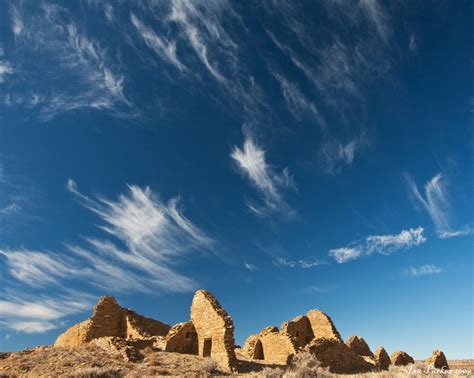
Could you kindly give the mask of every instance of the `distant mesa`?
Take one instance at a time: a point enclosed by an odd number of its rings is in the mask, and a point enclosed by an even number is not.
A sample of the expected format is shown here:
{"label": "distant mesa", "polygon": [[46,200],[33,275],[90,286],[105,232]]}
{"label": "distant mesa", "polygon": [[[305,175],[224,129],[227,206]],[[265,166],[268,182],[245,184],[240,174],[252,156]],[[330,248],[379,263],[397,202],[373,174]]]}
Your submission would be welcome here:
{"label": "distant mesa", "polygon": [[[283,322],[280,327],[270,326],[247,338],[242,348],[235,346],[233,320],[211,293],[204,290],[197,290],[191,303],[190,320],[171,326],[162,322],[140,315],[129,309],[122,308],[113,297],[101,297],[90,318],[71,327],[58,337],[53,346],[70,348],[87,344],[93,344],[113,353],[121,355],[125,361],[138,362],[144,359],[142,351],[148,348],[169,352],[213,358],[222,371],[239,371],[242,366],[283,366],[291,364],[299,353],[304,352],[314,355],[322,367],[335,374],[352,374],[388,370],[390,365],[404,366],[415,361],[406,352],[398,351],[389,356],[383,347],[379,347],[374,354],[361,336],[352,336],[344,342],[330,317],[321,310],[312,310],[291,320]],[[448,365],[443,352],[435,350],[427,362],[438,368]]]}

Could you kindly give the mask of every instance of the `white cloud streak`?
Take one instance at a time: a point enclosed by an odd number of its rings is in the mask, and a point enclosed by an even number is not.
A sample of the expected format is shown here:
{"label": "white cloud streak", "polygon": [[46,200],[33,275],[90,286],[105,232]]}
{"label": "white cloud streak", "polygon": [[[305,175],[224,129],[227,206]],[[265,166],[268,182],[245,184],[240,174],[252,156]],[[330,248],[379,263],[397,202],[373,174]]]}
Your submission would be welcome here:
{"label": "white cloud streak", "polygon": [[425,184],[424,189],[424,195],[421,194],[417,186],[411,177],[407,173],[405,176],[410,192],[416,201],[423,206],[430,216],[438,231],[440,232],[447,231],[452,231],[449,222],[449,215],[450,207],[447,194],[444,180],[442,174],[438,173]]}
{"label": "white cloud streak", "polygon": [[290,215],[291,210],[284,200],[281,190],[285,188],[294,188],[294,182],[287,169],[285,169],[279,174],[275,173],[271,166],[267,165],[265,151],[250,138],[246,137],[243,148],[236,147],[232,150],[231,157],[236,162],[239,169],[249,180],[259,194],[264,203],[264,207],[259,207],[249,204],[249,207],[255,214],[263,216],[276,211],[283,211]]}
{"label": "white cloud streak", "polygon": [[412,277],[416,277],[425,275],[429,275],[438,274],[442,272],[442,269],[434,265],[422,265],[424,266],[416,267],[410,267],[408,268],[404,271],[405,275]]}
{"label": "white cloud streak", "polygon": [[451,230],[437,231],[438,238],[445,239],[459,237],[463,237],[467,236],[474,235],[474,228],[470,225],[465,225],[461,228],[456,230]]}
{"label": "white cloud streak", "polygon": [[56,298],[37,296],[20,296],[16,293],[11,294],[7,292],[1,296],[5,299],[0,300],[0,325],[10,329],[25,333],[42,333],[60,327],[62,324],[61,319],[76,313],[82,312],[88,309],[91,305],[90,298],[74,292],[68,292],[68,298],[60,296]]}
{"label": "white cloud streak", "polygon": [[368,143],[365,132],[362,132],[360,136],[349,140],[348,142],[340,142],[335,140],[331,140],[323,143],[320,151],[320,155],[322,168],[326,173],[333,175],[339,174],[343,169],[345,167],[351,167],[357,153],[358,153],[366,147]]}
{"label": "white cloud streak", "polygon": [[311,257],[303,259],[295,260],[289,260],[285,258],[281,257],[277,257],[272,263],[276,266],[292,268],[301,268],[305,269],[312,268],[316,266],[324,265],[327,263],[315,257]]}
{"label": "white cloud streak", "polygon": [[368,236],[363,240],[354,242],[345,247],[333,249],[329,251],[329,255],[339,263],[343,263],[376,253],[388,255],[400,250],[408,249],[422,244],[427,240],[423,233],[424,230],[421,226],[415,229],[411,228],[407,230],[402,230],[399,234],[379,235],[374,235]]}

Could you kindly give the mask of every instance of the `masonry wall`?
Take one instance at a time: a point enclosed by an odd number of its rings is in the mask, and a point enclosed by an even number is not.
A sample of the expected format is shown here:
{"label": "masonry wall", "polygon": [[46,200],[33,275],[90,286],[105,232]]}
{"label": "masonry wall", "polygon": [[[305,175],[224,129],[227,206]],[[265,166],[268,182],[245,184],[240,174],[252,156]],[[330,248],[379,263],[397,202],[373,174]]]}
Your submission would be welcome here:
{"label": "masonry wall", "polygon": [[155,336],[166,336],[171,327],[168,325],[159,321],[140,315],[128,309],[123,310],[124,314],[124,338],[141,338]]}
{"label": "masonry wall", "polygon": [[285,365],[289,363],[292,356],[297,352],[289,336],[279,333],[272,332],[261,336],[260,340],[263,348],[264,361],[268,363]]}
{"label": "masonry wall", "polygon": [[292,340],[294,345],[297,349],[302,348],[308,344],[314,337],[310,322],[306,316],[298,316],[292,320],[282,323],[281,328],[281,334],[287,334]]}
{"label": "masonry wall", "polygon": [[193,299],[191,309],[191,319],[197,332],[198,340],[198,352],[200,356],[213,358],[223,368],[228,369],[232,369],[236,366],[237,362],[234,349],[235,348],[234,337],[234,328],[232,319],[209,292],[202,290],[198,290]]}
{"label": "masonry wall", "polygon": [[319,310],[310,310],[306,315],[311,325],[312,330],[315,338],[323,338],[334,339],[342,343],[342,339],[331,319],[328,315],[323,312]]}
{"label": "masonry wall", "polygon": [[174,352],[188,354],[198,354],[198,338],[197,333],[192,321],[183,323],[179,323],[173,326],[166,337],[165,350],[170,352]]}

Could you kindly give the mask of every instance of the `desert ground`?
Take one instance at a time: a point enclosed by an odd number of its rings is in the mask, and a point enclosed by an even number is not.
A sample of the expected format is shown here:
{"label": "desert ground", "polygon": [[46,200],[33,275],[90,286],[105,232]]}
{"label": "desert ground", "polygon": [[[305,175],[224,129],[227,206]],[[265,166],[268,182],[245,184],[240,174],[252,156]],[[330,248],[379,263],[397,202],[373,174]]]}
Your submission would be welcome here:
{"label": "desert ground", "polygon": [[[43,346],[20,352],[0,354],[0,377],[72,377],[76,378],[97,377],[147,377],[164,376],[187,377],[224,376],[270,377],[284,377],[341,376],[332,374],[317,365],[317,361],[311,360],[302,361],[298,364],[286,367],[279,367],[247,361],[239,355],[239,371],[234,373],[220,371],[216,363],[211,358],[203,358],[196,356],[162,351],[149,348],[144,351],[145,358],[140,362],[126,362],[120,354],[114,354],[95,345],[90,344],[73,348],[55,348],[51,346]],[[408,367],[396,367],[392,366],[389,371],[355,375],[345,375],[345,377],[357,376],[392,377],[399,377],[408,376]],[[459,369],[474,371],[474,360],[448,360],[451,371]],[[416,361],[412,369],[425,369],[423,362]],[[443,376],[434,374],[417,374],[411,376]]]}

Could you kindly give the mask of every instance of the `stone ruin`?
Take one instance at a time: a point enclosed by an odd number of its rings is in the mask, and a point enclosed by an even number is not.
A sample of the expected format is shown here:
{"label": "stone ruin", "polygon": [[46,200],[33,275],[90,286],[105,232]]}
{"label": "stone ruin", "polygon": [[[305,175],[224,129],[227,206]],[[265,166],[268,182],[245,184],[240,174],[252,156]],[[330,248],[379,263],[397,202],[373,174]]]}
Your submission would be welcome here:
{"label": "stone ruin", "polygon": [[413,364],[414,363],[414,359],[407,353],[403,351],[397,351],[391,354],[391,361],[393,365],[398,366],[405,366],[409,364]]}
{"label": "stone ruin", "polygon": [[235,354],[234,331],[233,321],[213,296],[207,291],[200,290],[195,293],[191,308],[191,320],[184,323],[179,323],[172,327],[164,323],[137,314],[131,310],[122,308],[113,297],[101,297],[90,318],[71,327],[58,337],[54,343],[54,347],[73,347],[91,343],[120,354],[128,361],[138,361],[144,358],[138,351],[147,347],[152,347],[171,352],[199,355],[203,357],[212,357],[222,369],[231,370],[235,368],[237,361]]}
{"label": "stone ruin", "polygon": [[233,320],[221,306],[214,296],[210,292],[203,290],[198,290],[193,299],[191,309],[191,320],[196,330],[198,342],[198,354],[202,357],[211,357],[223,368],[232,370],[236,367],[237,361],[235,353],[234,330]]}
{"label": "stone ruin", "polygon": [[446,357],[443,352],[439,350],[435,350],[434,352],[433,350],[432,356],[425,361],[429,365],[433,365],[434,368],[439,369],[443,369],[448,370],[449,366]]}
{"label": "stone ruin", "polygon": [[354,346],[357,350],[367,354],[369,362],[343,342],[340,335],[330,317],[320,310],[311,310],[305,315],[299,316],[290,321],[283,322],[279,330],[276,326],[267,327],[257,334],[249,337],[242,348],[242,353],[248,358],[271,364],[285,365],[291,362],[294,356],[300,351],[307,350],[316,355],[323,367],[328,367],[331,372],[338,373],[367,372],[376,369],[376,363],[373,355],[365,342],[362,338],[350,339],[350,344]]}
{"label": "stone ruin", "polygon": [[120,307],[113,297],[101,297],[94,309],[92,316],[90,318],[71,327],[58,337],[54,345],[58,347],[67,346],[76,346],[81,345],[102,337],[117,337],[123,339],[144,339],[159,336],[166,336],[170,328],[170,326],[161,322],[137,314],[131,310]]}
{"label": "stone ruin", "polygon": [[[404,366],[415,361],[405,352],[394,352],[390,358],[384,348],[379,347],[374,354],[361,336],[352,336],[344,343],[331,318],[320,310],[311,310],[304,315],[282,323],[280,329],[275,326],[266,327],[258,333],[248,337],[241,351],[235,344],[233,320],[222,307],[214,296],[207,291],[197,290],[191,304],[190,320],[173,326],[140,315],[128,309],[122,308],[113,297],[101,297],[90,318],[71,327],[58,337],[54,344],[55,347],[73,347],[91,343],[123,356],[125,360],[134,362],[142,360],[143,356],[140,351],[148,347],[169,352],[198,355],[213,358],[221,369],[229,371],[238,370],[239,364],[234,350],[238,350],[240,359],[254,363],[278,365],[288,365],[299,352],[308,351],[316,357],[323,367],[336,374],[350,374],[384,370],[388,370],[390,364]],[[437,368],[449,367],[442,351],[434,351],[432,355],[426,362]]]}
{"label": "stone ruin", "polygon": [[375,360],[379,369],[382,370],[388,370],[391,363],[390,357],[386,351],[383,347],[379,347],[375,352],[374,354]]}

